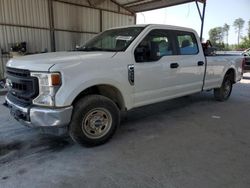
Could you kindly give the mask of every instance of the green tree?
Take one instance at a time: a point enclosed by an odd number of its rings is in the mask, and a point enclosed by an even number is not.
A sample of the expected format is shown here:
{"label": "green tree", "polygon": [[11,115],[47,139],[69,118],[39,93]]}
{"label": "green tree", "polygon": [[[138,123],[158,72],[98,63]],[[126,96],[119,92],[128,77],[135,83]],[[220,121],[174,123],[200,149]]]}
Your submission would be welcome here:
{"label": "green tree", "polygon": [[218,37],[217,36],[217,32],[215,28],[213,28],[209,30],[209,41],[210,39],[211,43],[215,44],[213,43],[216,43]]}
{"label": "green tree", "polygon": [[248,30],[247,28],[248,32],[248,37],[250,41],[250,19],[248,22]]}
{"label": "green tree", "polygon": [[241,42],[238,46],[238,48],[242,49],[246,49],[250,47],[250,39],[247,37],[243,37],[243,38]]}
{"label": "green tree", "polygon": [[223,32],[223,28],[221,27],[217,27],[213,28],[209,30],[209,39],[213,44],[222,43],[224,34]]}
{"label": "green tree", "polygon": [[226,43],[228,47],[228,37],[230,28],[230,24],[229,26],[226,22],[223,27],[223,30],[225,34],[226,38]]}
{"label": "green tree", "polygon": [[234,26],[238,36],[238,44],[239,46],[241,36],[242,30],[244,26],[245,21],[241,18],[239,18],[235,20],[233,24],[233,26]]}

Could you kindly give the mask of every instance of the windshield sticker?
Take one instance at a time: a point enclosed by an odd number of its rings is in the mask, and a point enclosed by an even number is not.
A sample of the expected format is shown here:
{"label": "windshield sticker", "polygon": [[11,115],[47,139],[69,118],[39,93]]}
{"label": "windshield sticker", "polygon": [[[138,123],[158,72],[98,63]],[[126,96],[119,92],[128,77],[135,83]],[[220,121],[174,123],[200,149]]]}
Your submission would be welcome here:
{"label": "windshield sticker", "polygon": [[132,40],[133,37],[131,36],[118,36],[117,35],[116,40],[123,40],[128,41]]}

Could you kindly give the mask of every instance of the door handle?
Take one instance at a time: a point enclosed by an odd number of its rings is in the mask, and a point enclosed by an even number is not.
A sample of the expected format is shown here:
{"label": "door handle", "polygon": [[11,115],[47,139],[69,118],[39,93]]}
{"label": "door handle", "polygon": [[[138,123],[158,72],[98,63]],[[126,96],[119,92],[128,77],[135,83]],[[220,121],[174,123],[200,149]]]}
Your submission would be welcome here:
{"label": "door handle", "polygon": [[202,61],[200,61],[196,64],[199,66],[203,66],[204,64],[204,62]]}
{"label": "door handle", "polygon": [[178,68],[179,66],[179,64],[177,63],[171,63],[170,66],[170,68],[174,69],[172,68]]}

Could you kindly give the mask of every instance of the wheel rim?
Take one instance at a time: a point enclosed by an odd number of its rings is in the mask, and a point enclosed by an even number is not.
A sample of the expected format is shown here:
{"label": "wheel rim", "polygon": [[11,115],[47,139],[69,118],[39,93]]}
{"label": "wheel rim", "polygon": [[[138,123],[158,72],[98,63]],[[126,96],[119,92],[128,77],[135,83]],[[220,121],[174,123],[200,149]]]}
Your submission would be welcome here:
{"label": "wheel rim", "polygon": [[226,98],[230,95],[231,89],[231,84],[230,80],[228,80],[225,82],[224,89],[224,97]]}
{"label": "wheel rim", "polygon": [[112,123],[112,117],[110,113],[110,112],[103,108],[97,108],[88,112],[84,117],[82,124],[82,130],[88,138],[95,139],[101,138],[102,137],[106,135],[109,131],[111,127]]}

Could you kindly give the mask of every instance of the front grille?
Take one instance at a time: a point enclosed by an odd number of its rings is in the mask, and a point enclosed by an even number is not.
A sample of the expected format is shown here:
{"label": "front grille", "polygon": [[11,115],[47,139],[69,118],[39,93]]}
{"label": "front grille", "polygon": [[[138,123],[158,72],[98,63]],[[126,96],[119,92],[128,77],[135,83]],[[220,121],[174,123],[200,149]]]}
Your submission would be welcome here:
{"label": "front grille", "polygon": [[20,69],[8,68],[7,68],[6,72],[8,75],[22,77],[29,77],[30,75],[30,74],[29,70]]}
{"label": "front grille", "polygon": [[39,90],[38,83],[38,79],[35,77],[30,76],[30,71],[28,70],[20,69],[16,69],[7,67],[6,70],[7,77],[8,81],[7,82],[9,86],[9,90],[8,97],[14,102],[16,102],[20,104],[27,105],[31,104],[33,99],[38,96]]}
{"label": "front grille", "polygon": [[13,84],[12,88],[16,90],[25,91],[27,90],[27,85],[25,84],[13,83]]}

